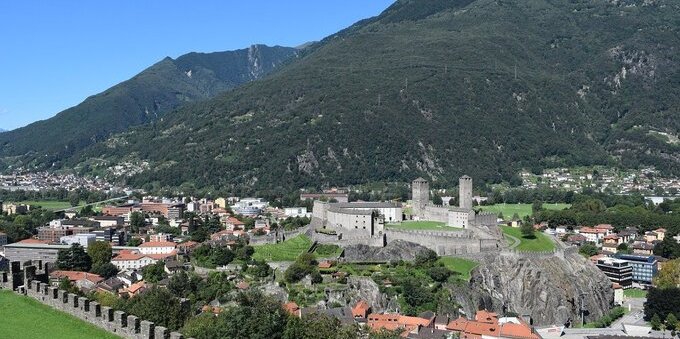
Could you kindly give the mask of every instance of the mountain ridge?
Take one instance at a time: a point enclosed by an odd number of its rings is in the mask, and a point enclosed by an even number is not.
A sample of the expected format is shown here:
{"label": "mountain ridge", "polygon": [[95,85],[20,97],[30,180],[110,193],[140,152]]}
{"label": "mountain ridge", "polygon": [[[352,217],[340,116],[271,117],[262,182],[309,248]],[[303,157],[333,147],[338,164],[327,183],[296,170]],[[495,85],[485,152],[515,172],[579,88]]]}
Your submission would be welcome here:
{"label": "mountain ridge", "polygon": [[41,154],[48,154],[47,161],[39,160],[45,163],[56,162],[93,143],[104,140],[112,134],[124,131],[128,128],[159,119],[168,112],[187,103],[208,99],[222,92],[229,90],[247,82],[261,78],[298,53],[297,49],[278,46],[253,45],[248,48],[233,51],[206,53],[188,53],[175,59],[166,57],[127,80],[115,85],[100,93],[88,97],[82,103],[61,112],[50,118],[30,124],[12,131],[0,137],[0,154],[14,156],[34,153]]}
{"label": "mountain ridge", "polygon": [[115,142],[101,142],[73,154],[63,165],[92,173],[106,174],[106,169],[121,163],[141,170],[117,177],[139,187],[190,187],[239,192],[264,190],[285,191],[298,188],[359,184],[374,181],[409,181],[421,175],[437,185],[455,185],[458,175],[472,174],[478,183],[495,183],[516,177],[519,169],[600,165],[624,167],[655,166],[667,173],[680,174],[680,146],[671,142],[680,132],[678,115],[680,64],[673,57],[680,35],[669,22],[680,19],[678,4],[664,0],[597,0],[582,4],[561,0],[460,0],[401,0],[376,17],[365,19],[304,49],[296,59],[261,81],[251,82],[211,99],[171,112],[161,120],[115,136]]}

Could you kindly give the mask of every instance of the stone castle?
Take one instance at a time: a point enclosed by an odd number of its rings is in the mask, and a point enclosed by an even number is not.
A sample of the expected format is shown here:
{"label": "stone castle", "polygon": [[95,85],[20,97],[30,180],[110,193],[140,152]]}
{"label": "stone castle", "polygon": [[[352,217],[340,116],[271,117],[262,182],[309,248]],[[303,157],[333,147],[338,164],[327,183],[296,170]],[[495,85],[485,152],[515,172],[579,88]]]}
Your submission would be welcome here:
{"label": "stone castle", "polygon": [[311,235],[318,243],[332,243],[341,246],[357,245],[384,246],[391,241],[400,240],[415,242],[436,251],[440,255],[459,255],[480,253],[499,249],[502,245],[502,238],[496,224],[496,215],[492,213],[476,212],[472,209],[472,179],[466,175],[460,178],[459,207],[433,205],[429,196],[429,183],[420,177],[412,182],[412,216],[414,220],[425,220],[441,222],[447,225],[440,230],[427,231],[390,228],[385,225],[401,223],[405,218],[401,205],[389,202],[354,202],[332,203],[320,201],[314,201],[311,228],[315,230]]}
{"label": "stone castle", "polygon": [[412,207],[414,218],[420,220],[427,220],[443,222],[448,226],[460,228],[481,227],[492,227],[496,225],[497,218],[495,214],[486,212],[476,212],[473,210],[472,195],[472,178],[468,176],[464,176],[459,179],[459,207],[434,205],[429,198],[429,184],[424,178],[418,178],[412,182]]}

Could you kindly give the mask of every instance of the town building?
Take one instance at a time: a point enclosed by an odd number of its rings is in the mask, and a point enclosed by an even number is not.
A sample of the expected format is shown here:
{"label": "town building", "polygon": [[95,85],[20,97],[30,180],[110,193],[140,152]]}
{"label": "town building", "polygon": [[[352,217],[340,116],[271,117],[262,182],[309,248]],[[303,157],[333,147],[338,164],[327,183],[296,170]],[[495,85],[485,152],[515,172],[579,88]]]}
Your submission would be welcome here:
{"label": "town building", "polygon": [[96,289],[98,283],[102,282],[105,279],[98,275],[89,272],[73,271],[67,271],[57,270],[49,273],[50,280],[54,286],[58,286],[62,279],[67,279],[75,286],[83,292],[87,292]]}
{"label": "town building", "polygon": [[654,278],[658,272],[658,261],[655,256],[651,255],[650,256],[640,255],[618,254],[615,257],[620,260],[628,262],[632,267],[632,276],[633,282],[642,286],[651,286]]}
{"label": "town building", "polygon": [[476,313],[474,321],[463,317],[454,320],[447,325],[448,330],[459,334],[459,338],[464,339],[495,338],[534,339],[539,339],[540,337],[531,327],[527,322],[517,317],[505,317],[499,318],[496,313],[481,310]]}
{"label": "town building", "polygon": [[60,243],[64,245],[72,245],[76,243],[85,248],[89,247],[92,244],[96,241],[96,235],[89,233],[82,234],[78,234],[66,236],[60,238]]}
{"label": "town building", "polygon": [[122,216],[104,215],[102,216],[94,216],[91,220],[100,224],[98,225],[103,228],[115,228],[122,227],[124,222],[124,218]]}
{"label": "town building", "polygon": [[176,253],[160,254],[145,254],[137,250],[126,250],[120,252],[116,257],[112,258],[111,263],[116,266],[120,270],[136,270],[155,263],[160,260],[169,260],[175,257]]}
{"label": "town building", "polygon": [[627,261],[609,257],[604,257],[597,260],[596,266],[609,278],[612,283],[616,283],[625,288],[631,287],[633,279],[633,267]]}
{"label": "town building", "polygon": [[169,254],[175,252],[177,244],[173,242],[161,241],[150,241],[144,243],[139,246],[139,252],[143,254]]}
{"label": "town building", "polygon": [[332,202],[345,203],[349,202],[349,195],[347,190],[341,189],[332,189],[317,193],[300,193],[300,201],[311,200],[315,201],[319,200],[328,202]]}

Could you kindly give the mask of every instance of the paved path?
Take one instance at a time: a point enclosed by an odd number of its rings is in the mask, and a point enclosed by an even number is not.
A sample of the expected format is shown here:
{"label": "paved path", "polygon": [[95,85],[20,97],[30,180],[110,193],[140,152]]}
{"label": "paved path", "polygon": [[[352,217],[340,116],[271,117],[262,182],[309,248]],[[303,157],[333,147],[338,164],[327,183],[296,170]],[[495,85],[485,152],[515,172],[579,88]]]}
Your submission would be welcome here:
{"label": "paved path", "polygon": [[87,206],[90,206],[105,203],[123,199],[128,198],[128,196],[120,196],[122,197],[118,197],[105,200],[91,203],[60,210],[56,210],[55,212],[60,212],[75,211],[79,209],[81,209]]}
{"label": "paved path", "polygon": [[521,242],[522,241],[518,238],[514,236],[507,234],[505,234],[503,235],[509,238],[513,241],[513,244],[509,245],[509,249],[515,249]]}

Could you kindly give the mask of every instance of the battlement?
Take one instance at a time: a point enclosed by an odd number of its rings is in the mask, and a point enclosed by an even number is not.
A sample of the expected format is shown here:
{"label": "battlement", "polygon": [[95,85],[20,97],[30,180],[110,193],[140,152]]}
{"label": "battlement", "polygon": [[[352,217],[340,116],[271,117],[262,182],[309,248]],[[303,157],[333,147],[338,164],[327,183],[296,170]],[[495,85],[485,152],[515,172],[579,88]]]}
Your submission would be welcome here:
{"label": "battlement", "polygon": [[38,270],[39,266],[29,265],[21,266],[19,262],[11,262],[9,272],[0,272],[0,288],[14,291],[19,294],[25,295],[53,308],[66,313],[124,338],[137,339],[181,339],[185,337],[179,332],[171,332],[163,326],[156,326],[153,322],[142,320],[133,315],[129,315],[121,311],[116,311],[109,307],[102,306],[97,302],[60,289],[47,283],[47,269]]}

